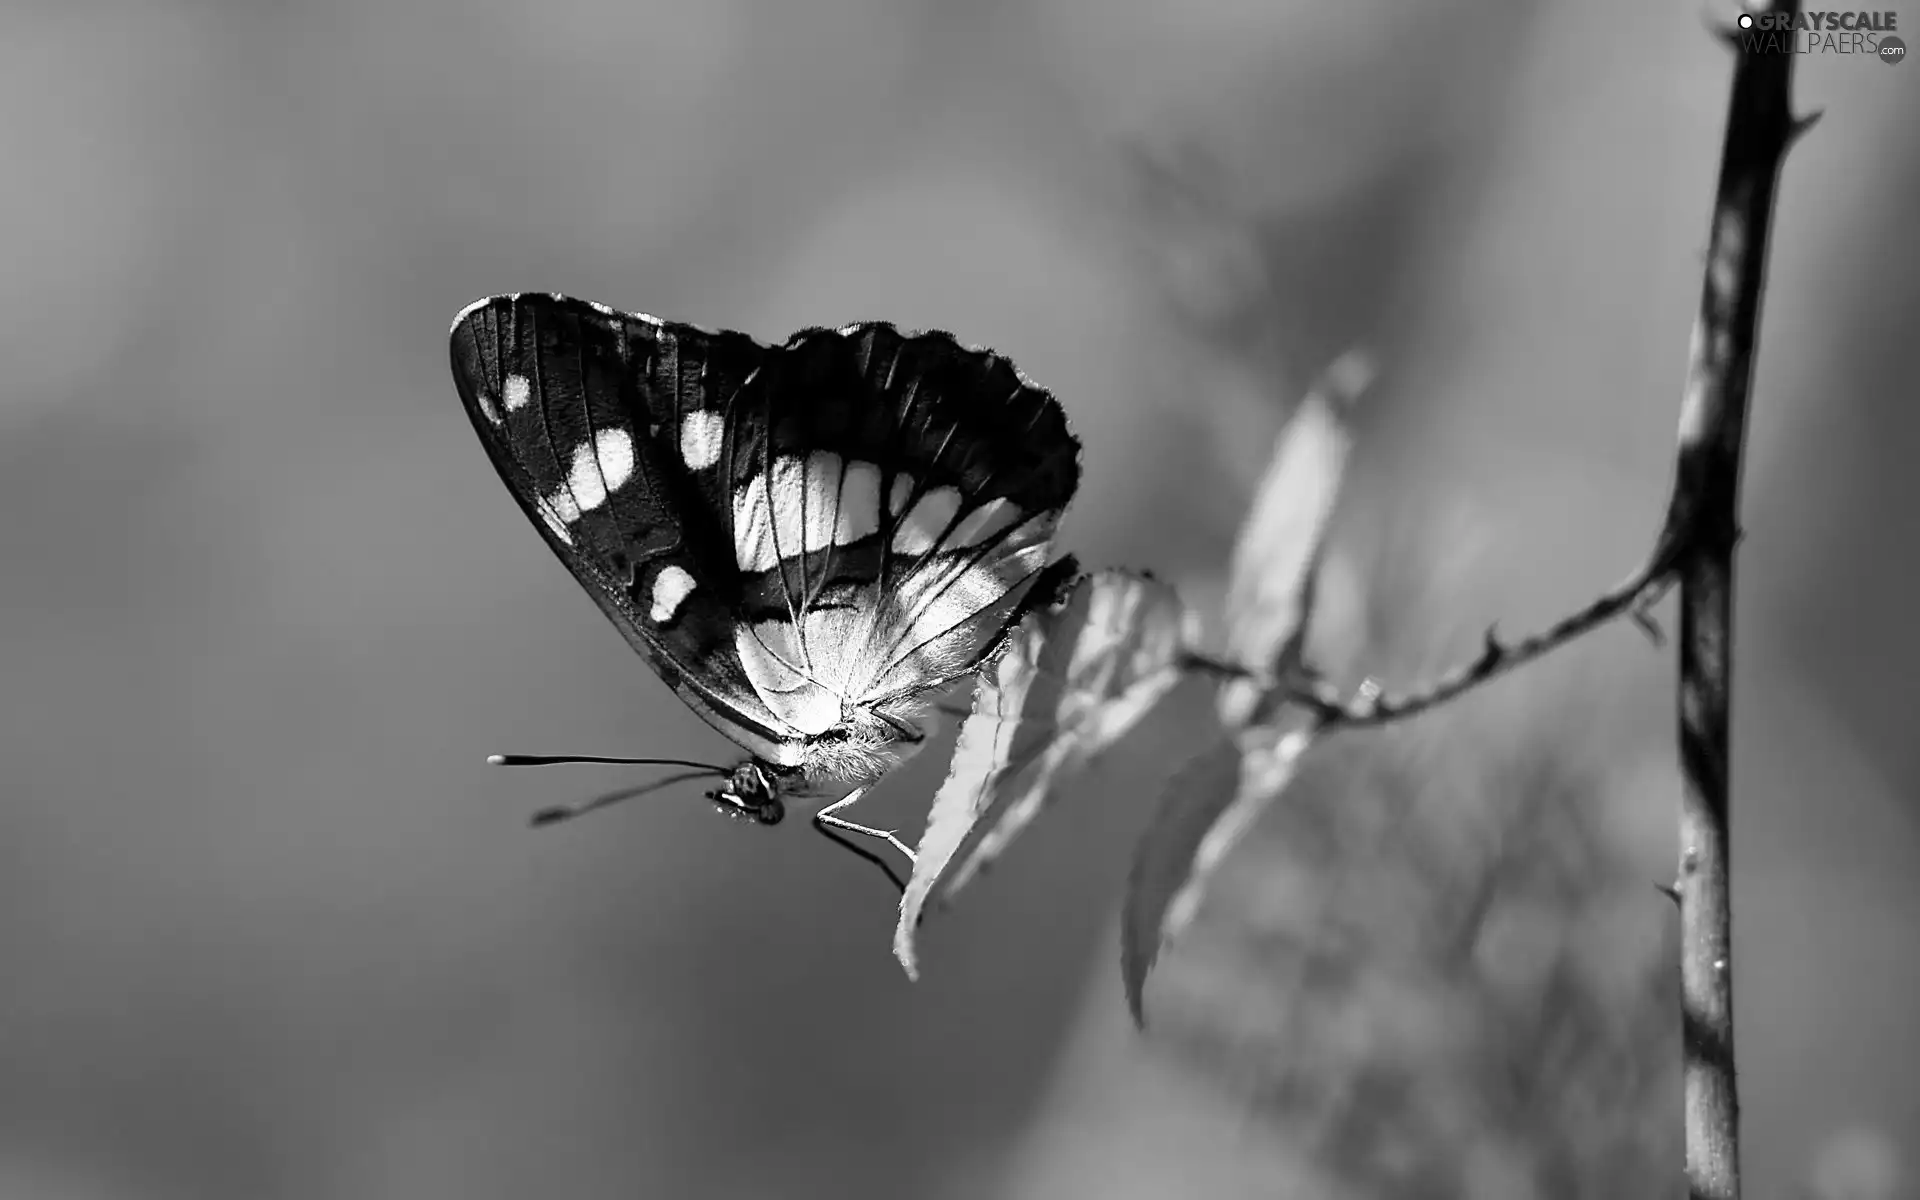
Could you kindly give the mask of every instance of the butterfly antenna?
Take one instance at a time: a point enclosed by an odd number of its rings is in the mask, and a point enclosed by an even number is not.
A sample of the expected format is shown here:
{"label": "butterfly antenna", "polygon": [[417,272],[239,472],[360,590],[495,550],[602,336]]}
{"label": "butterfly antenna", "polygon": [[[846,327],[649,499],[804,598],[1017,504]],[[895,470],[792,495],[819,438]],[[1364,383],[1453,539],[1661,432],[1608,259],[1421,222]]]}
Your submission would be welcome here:
{"label": "butterfly antenna", "polygon": [[672,785],[692,780],[710,777],[716,772],[703,770],[678,774],[640,786],[616,790],[577,804],[556,806],[539,810],[532,815],[528,823],[534,827],[543,827],[563,822]]}
{"label": "butterfly antenna", "polygon": [[489,756],[489,764],[507,766],[537,766],[576,763],[597,764],[681,766],[692,770],[639,786],[616,790],[577,804],[556,806],[538,810],[530,819],[531,826],[541,827],[562,822],[671,785],[695,779],[712,777],[727,778],[731,773],[727,768],[714,764],[675,759],[606,757],[602,756],[549,756],[496,754]]}
{"label": "butterfly antenna", "polygon": [[678,759],[609,757],[595,756],[551,756],[495,754],[488,757],[489,764],[501,766],[533,766],[578,763],[595,764],[680,766],[721,775],[730,774],[726,768],[713,764]]}

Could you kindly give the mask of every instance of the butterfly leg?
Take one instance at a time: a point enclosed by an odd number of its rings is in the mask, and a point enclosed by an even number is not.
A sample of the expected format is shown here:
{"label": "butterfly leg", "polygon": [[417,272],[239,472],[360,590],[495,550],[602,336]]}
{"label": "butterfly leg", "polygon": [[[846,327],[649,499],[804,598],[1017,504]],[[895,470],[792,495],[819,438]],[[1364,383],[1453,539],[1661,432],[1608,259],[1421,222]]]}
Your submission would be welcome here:
{"label": "butterfly leg", "polygon": [[[926,738],[925,731],[914,725],[900,720],[884,713],[876,713],[876,715],[894,731],[899,741],[911,746],[916,746],[924,742]],[[844,800],[836,803],[835,808],[851,801]]]}
{"label": "butterfly leg", "polygon": [[888,863],[873,851],[852,841],[842,834],[859,834],[886,842],[912,863],[916,860],[915,852],[896,836],[893,831],[882,830],[855,823],[837,815],[864,795],[868,787],[858,787],[844,797],[822,808],[813,818],[813,827],[832,841],[880,868],[899,891],[904,892],[905,883]]}

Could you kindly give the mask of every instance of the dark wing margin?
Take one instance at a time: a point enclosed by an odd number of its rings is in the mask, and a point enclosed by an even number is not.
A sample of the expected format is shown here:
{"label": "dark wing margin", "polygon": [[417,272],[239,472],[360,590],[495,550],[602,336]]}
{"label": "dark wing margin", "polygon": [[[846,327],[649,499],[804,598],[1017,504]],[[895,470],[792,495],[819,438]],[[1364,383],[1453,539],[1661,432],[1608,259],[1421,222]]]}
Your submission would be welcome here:
{"label": "dark wing margin", "polygon": [[546,542],[625,638],[684,701],[716,728],[770,763],[790,760],[792,734],[764,707],[743,671],[733,642],[741,579],[734,562],[724,479],[689,465],[703,461],[708,430],[771,352],[743,334],[710,332],[561,296],[527,293],[479,300],[457,316],[450,333],[451,365],[461,400],[499,475]]}
{"label": "dark wing margin", "polygon": [[[768,406],[767,424],[777,453],[820,448],[875,461],[918,480],[904,507],[943,485],[958,489],[964,509],[1003,499],[1027,513],[1063,510],[1078,486],[1080,444],[1068,429],[1064,413],[1052,394],[1025,377],[1009,359],[991,351],[963,346],[945,331],[906,333],[885,322],[868,322],[836,329],[813,329],[796,334],[756,380],[751,393]],[[887,513],[888,528],[895,528],[903,509]],[[840,398],[848,402],[823,404],[819,398]]]}
{"label": "dark wing margin", "polygon": [[[943,687],[980,656],[1018,610],[1030,585],[1047,568],[1052,530],[1078,489],[1081,449],[1056,398],[995,352],[964,347],[947,333],[904,334],[886,323],[869,323],[838,331],[851,341],[865,377],[887,410],[898,414],[897,430],[918,483],[890,506],[883,524],[889,549],[882,584],[906,612],[891,636],[872,648],[886,662],[875,688],[884,697]],[[1000,597],[968,614],[972,604],[957,601],[988,574],[1006,587]],[[949,486],[958,493],[959,505],[948,518],[945,505],[925,503]],[[901,542],[919,549],[917,554],[893,550]]]}

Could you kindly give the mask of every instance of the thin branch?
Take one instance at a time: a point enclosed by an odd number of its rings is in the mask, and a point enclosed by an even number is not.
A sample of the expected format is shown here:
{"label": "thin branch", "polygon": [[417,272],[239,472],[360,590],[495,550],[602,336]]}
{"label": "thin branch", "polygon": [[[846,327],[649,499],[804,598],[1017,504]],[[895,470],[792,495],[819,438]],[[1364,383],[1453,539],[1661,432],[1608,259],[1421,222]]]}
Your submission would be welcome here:
{"label": "thin branch", "polygon": [[[1635,573],[1581,609],[1537,633],[1515,641],[1503,641],[1492,626],[1486,631],[1480,655],[1405,693],[1386,694],[1376,680],[1369,680],[1345,698],[1332,685],[1308,673],[1280,681],[1278,689],[1285,701],[1309,708],[1328,728],[1377,726],[1404,719],[1438,706],[1498,676],[1541,657],[1624,613],[1631,616],[1658,643],[1661,637],[1648,612],[1677,581],[1686,542],[1678,536],[1661,538],[1653,555]],[[1225,678],[1254,676],[1248,668],[1195,651],[1186,651],[1182,664],[1188,669]]]}
{"label": "thin branch", "polygon": [[[1377,726],[1423,713],[1516,668],[1541,657],[1623,614],[1629,616],[1657,647],[1665,637],[1650,612],[1679,580],[1694,540],[1697,500],[1687,492],[1691,484],[1683,439],[1679,471],[1664,526],[1647,561],[1621,583],[1544,630],[1514,641],[1501,640],[1495,627],[1487,629],[1479,655],[1443,674],[1400,693],[1387,693],[1376,680],[1368,680],[1349,697],[1309,672],[1295,672],[1275,682],[1281,699],[1311,709],[1328,728]],[[1189,649],[1181,659],[1185,668],[1223,678],[1256,676],[1254,669]]]}
{"label": "thin branch", "polygon": [[1370,726],[1406,718],[1446,702],[1479,685],[1542,656],[1625,613],[1640,621],[1651,621],[1645,614],[1672,585],[1678,565],[1677,541],[1670,545],[1664,540],[1654,556],[1633,575],[1580,610],[1565,617],[1547,629],[1517,641],[1502,641],[1494,628],[1488,628],[1480,655],[1416,690],[1398,695],[1385,693],[1376,686],[1360,689],[1353,697],[1343,700],[1324,685],[1315,685],[1304,699],[1329,725]]}

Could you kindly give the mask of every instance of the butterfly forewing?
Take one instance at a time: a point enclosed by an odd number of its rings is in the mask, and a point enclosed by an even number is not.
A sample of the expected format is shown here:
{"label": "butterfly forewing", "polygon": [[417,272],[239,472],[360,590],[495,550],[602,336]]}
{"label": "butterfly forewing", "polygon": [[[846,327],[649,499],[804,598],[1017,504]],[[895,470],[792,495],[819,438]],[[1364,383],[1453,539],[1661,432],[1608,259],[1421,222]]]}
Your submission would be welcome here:
{"label": "butterfly forewing", "polygon": [[453,366],[465,404],[503,479],[579,581],[680,696],[723,732],[771,763],[797,764],[807,740],[835,730],[853,709],[876,709],[947,683],[969,669],[1048,558],[1049,536],[1078,483],[1078,447],[1056,402],[997,355],[960,346],[946,333],[905,334],[882,322],[801,332],[781,348],[555,296],[528,295],[487,299],[464,312],[453,329]]}
{"label": "butterfly forewing", "polygon": [[713,491],[685,466],[678,449],[692,413],[717,411],[768,351],[742,334],[718,334],[607,310],[569,298],[530,294],[489,298],[462,312],[450,334],[453,371],[464,405],[507,487],[589,595],[681,698],[729,737],[771,762],[789,762],[791,733],[758,701],[731,648],[738,589]]}

